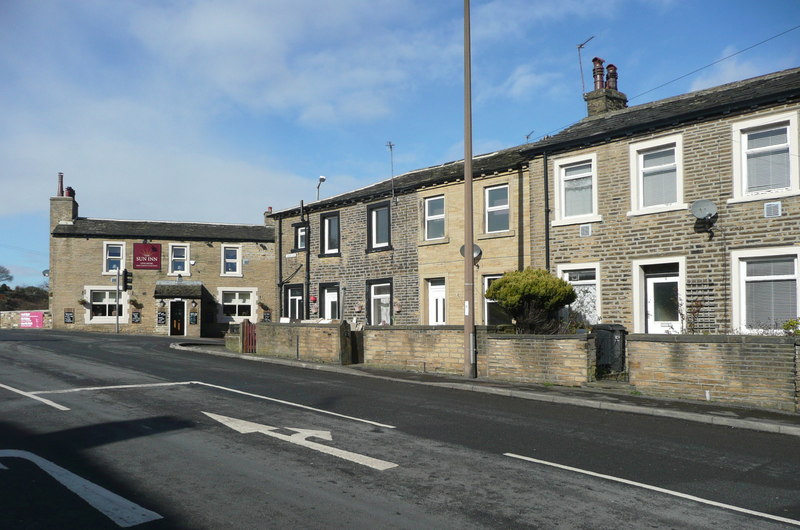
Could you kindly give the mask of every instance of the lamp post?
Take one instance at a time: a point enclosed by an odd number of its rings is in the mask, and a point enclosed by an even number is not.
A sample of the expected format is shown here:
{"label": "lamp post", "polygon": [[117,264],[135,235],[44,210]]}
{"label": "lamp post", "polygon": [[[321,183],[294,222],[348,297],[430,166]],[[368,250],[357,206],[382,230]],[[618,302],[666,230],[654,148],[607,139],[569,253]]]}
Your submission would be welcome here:
{"label": "lamp post", "polygon": [[475,314],[474,293],[473,202],[472,167],[472,120],[471,95],[470,0],[464,0],[464,213],[464,235],[465,239],[464,248],[464,376],[470,378],[477,378],[475,351]]}
{"label": "lamp post", "polygon": [[319,201],[320,195],[320,187],[322,183],[326,181],[326,177],[324,176],[319,176],[318,185],[317,183],[316,190],[316,200]]}

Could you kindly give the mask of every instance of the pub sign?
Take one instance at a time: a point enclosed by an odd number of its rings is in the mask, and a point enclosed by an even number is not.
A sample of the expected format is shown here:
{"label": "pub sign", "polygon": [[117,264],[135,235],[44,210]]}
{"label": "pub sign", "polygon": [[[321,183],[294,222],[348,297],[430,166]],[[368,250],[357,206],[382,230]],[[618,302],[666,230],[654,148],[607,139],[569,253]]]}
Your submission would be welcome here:
{"label": "pub sign", "polygon": [[161,270],[161,244],[143,243],[134,243],[133,246],[134,253],[133,258],[133,269],[156,270]]}

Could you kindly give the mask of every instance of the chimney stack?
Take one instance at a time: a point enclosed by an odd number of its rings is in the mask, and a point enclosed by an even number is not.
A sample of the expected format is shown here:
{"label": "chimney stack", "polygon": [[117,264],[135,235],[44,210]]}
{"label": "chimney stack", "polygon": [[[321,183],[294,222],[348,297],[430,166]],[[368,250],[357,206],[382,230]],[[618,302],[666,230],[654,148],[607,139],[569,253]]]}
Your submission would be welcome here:
{"label": "chimney stack", "polygon": [[618,78],[617,67],[610,63],[605,70],[603,66],[604,60],[596,56],[592,61],[594,65],[593,71],[594,83],[594,91],[584,94],[584,98],[587,103],[588,116],[591,117],[601,115],[610,111],[619,110],[627,107],[627,96],[623,93],[618,91]]}

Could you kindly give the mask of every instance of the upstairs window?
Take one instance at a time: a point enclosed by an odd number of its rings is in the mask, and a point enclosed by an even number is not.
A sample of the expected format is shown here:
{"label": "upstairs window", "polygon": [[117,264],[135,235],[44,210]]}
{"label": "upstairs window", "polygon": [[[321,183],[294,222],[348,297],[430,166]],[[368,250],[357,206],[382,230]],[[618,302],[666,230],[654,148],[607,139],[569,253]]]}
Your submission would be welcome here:
{"label": "upstairs window", "polygon": [[508,231],[510,225],[509,212],[510,214],[509,199],[509,189],[508,185],[485,188],[485,228],[487,233],[492,233]]}
{"label": "upstairs window", "polygon": [[340,220],[338,211],[332,213],[322,214],[320,218],[321,250],[321,255],[338,255],[340,251]]}
{"label": "upstairs window", "polygon": [[796,112],[758,118],[733,125],[734,187],[734,200],[754,200],[800,194],[800,180],[798,176],[798,133]]}
{"label": "upstairs window", "polygon": [[170,244],[170,248],[169,275],[177,275],[188,276],[190,275],[189,256],[189,246],[182,244]]}
{"label": "upstairs window", "polygon": [[559,159],[555,163],[555,172],[557,183],[555,188],[556,216],[553,225],[567,225],[601,221],[597,206],[597,167],[596,158],[594,154]]}
{"label": "upstairs window", "polygon": [[241,246],[237,245],[222,245],[222,276],[242,276],[241,259]]}
{"label": "upstairs window", "polygon": [[116,274],[116,271],[122,269],[125,259],[125,245],[122,243],[104,242],[104,255],[103,274]]}
{"label": "upstairs window", "polygon": [[425,198],[425,240],[432,240],[443,239],[445,235],[445,215],[444,196]]}
{"label": "upstairs window", "polygon": [[673,136],[635,143],[630,145],[631,186],[632,202],[630,214],[635,215],[687,208],[683,203],[682,160],[682,138],[679,134]]}
{"label": "upstairs window", "polygon": [[368,206],[367,210],[368,238],[368,250],[382,250],[391,248],[390,240],[391,230],[390,202],[384,202]]}
{"label": "upstairs window", "polygon": [[298,224],[294,225],[295,229],[294,246],[294,251],[302,251],[307,249],[307,232],[308,230],[306,224]]}

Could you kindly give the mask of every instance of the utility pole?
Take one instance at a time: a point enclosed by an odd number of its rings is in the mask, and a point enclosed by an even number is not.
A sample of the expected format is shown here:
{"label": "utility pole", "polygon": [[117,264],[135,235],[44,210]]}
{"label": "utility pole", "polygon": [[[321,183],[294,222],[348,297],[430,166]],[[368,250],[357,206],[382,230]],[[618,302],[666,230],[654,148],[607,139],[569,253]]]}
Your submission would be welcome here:
{"label": "utility pole", "polygon": [[470,25],[470,0],[464,0],[464,213],[464,235],[465,239],[464,248],[464,376],[470,378],[477,377],[475,353],[475,326],[473,240],[473,195],[472,172],[472,120],[471,97],[471,48]]}

